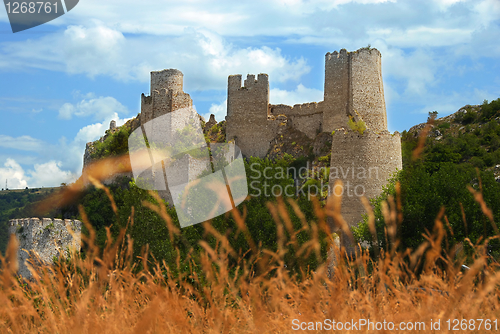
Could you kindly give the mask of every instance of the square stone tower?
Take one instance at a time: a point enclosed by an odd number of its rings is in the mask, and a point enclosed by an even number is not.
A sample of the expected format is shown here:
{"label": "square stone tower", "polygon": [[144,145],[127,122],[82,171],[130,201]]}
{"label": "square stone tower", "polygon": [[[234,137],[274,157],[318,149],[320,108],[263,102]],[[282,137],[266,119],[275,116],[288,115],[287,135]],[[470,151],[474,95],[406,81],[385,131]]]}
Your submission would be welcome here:
{"label": "square stone tower", "polygon": [[339,127],[346,125],[350,115],[356,120],[362,119],[371,130],[378,131],[387,130],[387,120],[381,69],[381,54],[377,49],[363,48],[353,52],[348,52],[344,49],[326,54],[325,59],[324,111],[323,126],[325,131],[330,132]]}

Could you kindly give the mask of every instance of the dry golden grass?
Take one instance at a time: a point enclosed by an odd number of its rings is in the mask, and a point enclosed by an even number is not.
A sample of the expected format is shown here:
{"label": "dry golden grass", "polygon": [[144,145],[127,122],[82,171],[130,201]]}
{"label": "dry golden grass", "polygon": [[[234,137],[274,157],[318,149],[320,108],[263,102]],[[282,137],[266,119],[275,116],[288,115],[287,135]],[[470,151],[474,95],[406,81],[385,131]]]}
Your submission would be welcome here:
{"label": "dry golden grass", "polygon": [[[426,243],[414,251],[398,252],[396,239],[391,250],[380,250],[380,255],[374,263],[365,251],[352,261],[337,249],[338,263],[332,277],[328,277],[326,263],[301,280],[290,274],[283,262],[286,243],[290,243],[297,248],[297,255],[319,254],[318,230],[326,228],[325,217],[333,217],[341,226],[345,223],[340,215],[340,197],[333,196],[325,209],[316,204],[317,221],[308,228],[297,205],[290,200],[295,212],[304,221],[303,229],[308,229],[312,240],[299,248],[283,201],[267,205],[276,222],[278,237],[278,253],[260,250],[254,241],[249,240],[251,256],[238,262],[239,270],[231,270],[229,257],[237,257],[226,237],[204,223],[205,231],[218,239],[218,246],[214,249],[202,240],[201,265],[205,274],[205,282],[201,285],[195,272],[174,277],[164,264],[155,262],[154,267],[147,267],[147,252],[142,257],[145,269],[138,271],[133,264],[132,253],[133,241],[128,238],[125,230],[100,253],[94,243],[92,229],[81,207],[84,222],[92,233],[85,241],[89,246],[85,260],[76,254],[50,271],[45,268],[32,269],[35,281],[21,284],[14,274],[16,270],[16,239],[11,238],[0,272],[0,332],[87,333],[289,333],[303,322],[303,329],[330,318],[342,322],[357,322],[361,319],[368,319],[372,322],[392,322],[397,326],[402,322],[424,322],[426,332],[430,332],[430,322],[441,318],[441,332],[448,332],[447,319],[497,319],[500,315],[499,288],[500,272],[495,264],[488,263],[484,245],[475,245],[476,255],[470,270],[464,272],[460,268],[462,262],[452,260],[455,255],[443,256],[442,241],[446,234],[441,213],[436,219],[434,232],[428,235]],[[390,199],[383,211],[389,224],[387,230],[390,238],[396,235],[394,230],[401,223],[400,202]],[[172,234],[181,233],[173,225],[164,207],[149,203],[148,206],[163,217]],[[237,209],[232,214],[243,233],[248,237],[243,217]],[[423,268],[422,274],[418,276],[413,273],[416,267]],[[370,332],[372,327],[363,329],[343,332]],[[255,275],[257,266],[261,269],[262,274]],[[323,329],[311,332],[327,332]]]}
{"label": "dry golden grass", "polygon": [[[417,250],[398,251],[397,230],[403,223],[400,197],[390,198],[383,206],[387,236],[392,248],[384,250],[375,249],[378,258],[372,261],[365,251],[352,260],[338,249],[334,249],[338,262],[329,278],[328,262],[299,279],[285,268],[284,257],[288,245],[295,247],[297,256],[320,255],[319,231],[324,230],[329,235],[327,217],[333,219],[339,230],[350,236],[348,226],[340,214],[341,194],[334,194],[323,209],[315,200],[316,222],[307,222],[294,200],[289,201],[294,212],[303,222],[302,229],[309,233],[311,240],[299,246],[287,209],[282,200],[267,205],[276,223],[278,252],[258,248],[258,240],[251,240],[242,213],[236,209],[230,212],[250,245],[247,256],[238,260],[236,270],[228,264],[238,257],[226,237],[211,227],[210,223],[203,223],[206,232],[218,241],[215,249],[202,240],[201,265],[205,274],[202,279],[194,271],[173,275],[181,265],[179,256],[176,268],[169,268],[163,263],[148,261],[147,249],[141,256],[144,269],[138,270],[132,257],[133,242],[124,228],[116,240],[112,241],[108,229],[108,244],[101,253],[94,244],[95,235],[82,207],[82,219],[90,232],[90,237],[82,237],[88,246],[85,259],[75,253],[54,268],[32,268],[34,282],[22,282],[14,274],[17,270],[17,241],[12,236],[0,269],[0,332],[15,333],[289,333],[300,327],[317,329],[327,319],[358,324],[357,330],[345,330],[341,332],[373,332],[373,327],[359,327],[360,319],[400,326],[400,322],[422,322],[421,332],[431,332],[430,323],[441,319],[440,332],[448,332],[448,318],[453,329],[453,319],[484,319],[495,320],[500,317],[499,272],[496,262],[489,261],[486,252],[487,239],[480,245],[473,245],[475,250],[474,261],[469,270],[461,270],[462,258],[453,251],[447,252],[441,248],[447,233],[452,233],[442,210],[435,221],[435,228]],[[100,161],[87,170],[88,179],[107,193],[113,203],[110,193],[99,181],[111,174],[130,170],[127,156]],[[84,188],[83,178],[43,203],[41,210],[71,202]],[[163,204],[142,203],[163,217],[172,238],[181,231],[173,224]],[[363,201],[370,215],[369,224],[371,233],[376,237],[373,213],[367,202]],[[473,193],[486,215],[494,223],[480,193]],[[475,332],[484,332],[486,321],[478,331],[479,321],[475,321]],[[310,330],[310,332],[328,332],[326,325],[322,330]],[[133,224],[133,213],[128,225]],[[497,329],[493,323],[490,331]]]}

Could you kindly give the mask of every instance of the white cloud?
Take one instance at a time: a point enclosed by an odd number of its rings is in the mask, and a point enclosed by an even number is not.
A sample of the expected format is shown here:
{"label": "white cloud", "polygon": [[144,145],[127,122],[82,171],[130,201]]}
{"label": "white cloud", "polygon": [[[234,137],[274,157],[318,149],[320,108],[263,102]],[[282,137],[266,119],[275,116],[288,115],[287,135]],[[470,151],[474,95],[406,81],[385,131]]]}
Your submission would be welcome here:
{"label": "white cloud", "polygon": [[72,116],[75,112],[75,108],[76,109],[74,105],[70,103],[65,103],[59,110],[59,118],[62,119],[68,120],[72,118]]}
{"label": "white cloud", "polygon": [[439,81],[435,74],[439,66],[442,65],[433,52],[429,50],[417,49],[413,52],[407,53],[401,49],[388,46],[381,42],[378,47],[382,54],[382,64],[383,78],[387,79],[392,78],[398,80],[403,80],[404,95],[409,96],[424,96],[428,91],[429,86],[435,85]]}
{"label": "white cloud", "polygon": [[207,114],[201,115],[206,119],[204,120],[208,121],[210,117],[210,114],[214,114],[215,116],[216,121],[219,122],[223,120],[225,120],[225,116],[227,115],[227,99],[222,102],[223,103],[217,104],[212,104]]}
{"label": "white cloud", "polygon": [[109,129],[110,121],[115,120],[117,127],[122,125],[131,118],[122,119],[115,113],[107,116],[103,121],[88,125],[80,129],[72,141],[68,144],[61,143],[60,146],[67,153],[64,161],[64,165],[75,174],[80,175],[83,165],[83,158],[87,141],[90,142],[97,140],[104,135],[106,130]]}
{"label": "white cloud", "polygon": [[479,1],[474,4],[474,10],[476,13],[478,21],[483,29],[488,27],[492,22],[498,21],[500,14],[500,2],[497,0],[485,0],[483,1]]}
{"label": "white cloud", "polygon": [[324,94],[322,90],[312,89],[299,84],[295,90],[291,91],[283,90],[275,88],[270,90],[270,104],[283,104],[292,106],[296,104],[300,104],[310,102],[319,102],[323,100]]}
{"label": "white cloud", "polygon": [[88,27],[78,26],[69,26],[64,32],[62,38],[64,42],[64,46],[63,50],[66,68],[69,73],[81,73],[85,67],[87,75],[91,77],[104,74],[114,74],[119,76],[119,73],[112,73],[113,69],[122,58],[123,47],[126,40],[122,33],[97,23],[95,26]]}
{"label": "white cloud", "polygon": [[52,160],[46,163],[34,165],[34,169],[25,171],[22,166],[13,159],[8,158],[3,168],[0,168],[0,180],[7,180],[7,185],[9,189],[21,189],[26,187],[37,188],[44,186],[57,186],[64,182],[64,183],[68,183],[72,182],[76,179],[76,175],[68,171],[61,170],[61,162]]}
{"label": "white cloud", "polygon": [[[122,81],[136,80],[143,82],[149,81],[151,71],[167,67],[180,69],[184,74],[187,82],[192,89],[222,89],[226,84],[228,75],[238,73],[268,73],[277,82],[300,79],[302,75],[309,72],[310,68],[304,58],[292,59],[284,56],[279,48],[261,47],[239,47],[226,41],[222,36],[206,29],[186,29],[182,36],[124,36],[120,31],[95,21],[89,26],[70,26],[63,32],[58,32],[35,39],[19,42],[8,42],[0,44],[0,53],[7,61],[4,67],[11,69],[41,68],[46,70],[63,71],[73,74],[84,74],[92,78],[101,75],[106,75]],[[67,105],[61,112],[61,117],[69,117],[74,111]]]}
{"label": "white cloud", "polygon": [[29,187],[36,187],[36,188],[44,186],[57,186],[63,183],[69,183],[74,181],[77,179],[77,175],[72,173],[68,171],[61,170],[62,163],[59,161],[53,161],[53,160],[43,164],[34,164],[34,170],[28,170],[27,174],[29,175],[28,181]]}
{"label": "white cloud", "polygon": [[23,169],[15,160],[11,159],[7,159],[7,160],[4,164],[4,168],[0,167],[0,180],[7,180],[7,188],[12,189],[25,188],[28,184],[26,178],[27,178]]}
{"label": "white cloud", "polygon": [[71,119],[73,115],[80,117],[84,117],[93,115],[95,120],[111,120],[111,117],[117,117],[117,113],[128,113],[128,109],[124,106],[113,97],[99,97],[87,100],[85,99],[74,105],[70,103],[65,103],[59,110],[59,118],[67,120]]}
{"label": "white cloud", "polygon": [[8,148],[26,151],[39,151],[45,146],[44,142],[38,139],[26,135],[14,138],[10,136],[4,135],[0,135],[0,147]]}
{"label": "white cloud", "polygon": [[455,27],[439,27],[417,26],[415,27],[410,27],[404,30],[398,29],[388,29],[368,31],[368,34],[374,39],[383,39],[388,44],[397,46],[401,48],[408,47],[438,47],[458,45],[470,42],[474,31],[472,27],[465,26]]}
{"label": "white cloud", "polygon": [[[8,179],[9,188],[16,188],[50,186],[58,186],[63,182],[67,183],[75,180],[81,173],[86,142],[94,141],[100,138],[109,127],[110,120],[115,120],[118,127],[122,125],[131,118],[121,119],[117,113],[108,111],[99,113],[92,112],[88,114],[98,115],[102,121],[82,127],[72,140],[68,141],[62,136],[57,144],[51,144],[39,139],[27,136],[12,137],[0,134],[0,147],[23,151],[30,151],[37,154],[28,156],[14,153],[0,155],[0,161],[4,162],[5,168],[0,168],[0,180]],[[86,110],[85,106],[77,109],[75,115]],[[97,101],[107,101],[103,99]]]}

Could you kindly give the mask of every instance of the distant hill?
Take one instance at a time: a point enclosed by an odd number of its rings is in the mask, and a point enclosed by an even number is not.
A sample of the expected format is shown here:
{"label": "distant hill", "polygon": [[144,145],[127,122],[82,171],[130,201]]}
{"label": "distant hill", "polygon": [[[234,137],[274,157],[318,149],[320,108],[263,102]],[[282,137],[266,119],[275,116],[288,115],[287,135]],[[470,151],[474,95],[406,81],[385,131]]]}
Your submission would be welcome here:
{"label": "distant hill", "polygon": [[[482,170],[494,170],[496,177],[500,175],[500,154],[500,98],[490,102],[486,101],[481,105],[466,105],[453,114],[435,120],[428,134],[422,158],[429,170],[436,170],[442,162],[451,162],[457,164],[470,164]],[[402,133],[403,155],[403,166],[407,166],[413,149],[417,146],[418,138],[426,123],[422,123],[414,126]],[[429,116],[437,115],[437,112],[431,112]]]}

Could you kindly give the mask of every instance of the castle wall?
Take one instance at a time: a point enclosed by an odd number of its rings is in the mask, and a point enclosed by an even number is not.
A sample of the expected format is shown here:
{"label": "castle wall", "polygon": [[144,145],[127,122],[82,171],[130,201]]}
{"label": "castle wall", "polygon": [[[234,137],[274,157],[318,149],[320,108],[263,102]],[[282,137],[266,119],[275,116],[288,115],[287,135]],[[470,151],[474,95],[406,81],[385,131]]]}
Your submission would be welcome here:
{"label": "castle wall", "polygon": [[289,123],[295,128],[307,135],[309,138],[314,139],[318,133],[323,131],[323,102],[318,103],[312,102],[313,103],[297,104],[292,107],[287,105],[280,104],[280,105],[269,105],[270,115],[275,116],[285,115]]}
{"label": "castle wall", "polygon": [[324,102],[323,131],[327,132],[331,132],[337,128],[347,125],[348,117],[352,103],[352,96],[350,90],[351,85],[350,74],[350,55],[344,48],[339,52],[327,53],[325,56],[325,72],[324,95]]}
{"label": "castle wall", "polygon": [[159,117],[172,111],[171,107],[172,105],[172,94],[169,90],[165,88],[161,88],[152,92],[152,119]]}
{"label": "castle wall", "polygon": [[228,95],[226,123],[226,137],[227,141],[235,140],[236,145],[240,148],[244,156],[254,156],[264,158],[270,147],[270,141],[274,138],[276,131],[276,122],[267,122],[269,101],[269,88],[268,75],[259,73],[257,81],[254,75],[248,75],[243,87],[241,85],[241,75],[233,75],[228,77]]}
{"label": "castle wall", "polygon": [[153,118],[153,101],[152,96],[145,96],[144,93],[141,96],[141,111],[140,116],[141,124],[144,124],[149,121]]}
{"label": "castle wall", "polygon": [[323,117],[323,113],[319,113],[301,116],[293,116],[289,118],[293,127],[307,135],[309,138],[314,139],[322,130]]}
{"label": "castle wall", "polygon": [[[19,275],[28,278],[32,276],[25,263],[30,257],[29,252],[36,252],[42,261],[51,265],[54,257],[58,258],[61,252],[65,253],[68,248],[75,246],[79,252],[81,245],[81,222],[77,220],[67,220],[45,218],[41,219],[37,218],[26,218],[22,219],[14,219],[9,221],[9,234],[15,234],[19,242],[18,256],[19,264]],[[74,241],[72,235],[68,232],[67,225],[71,228],[75,235],[76,239]]]}
{"label": "castle wall", "polygon": [[362,135],[356,131],[336,131],[332,137],[332,150],[329,185],[332,193],[334,184],[337,179],[343,180],[344,188],[341,212],[347,223],[351,226],[355,225],[362,220],[361,216],[365,211],[359,196],[364,196],[369,199],[380,195],[382,188],[396,170],[402,170],[401,139],[399,133],[390,134],[387,130],[377,133],[368,128]]}
{"label": "castle wall", "polygon": [[352,110],[358,112],[368,127],[375,131],[380,131],[387,130],[387,120],[381,69],[381,55],[379,51],[375,49],[361,49],[349,54],[351,58],[351,79],[352,101]]}

